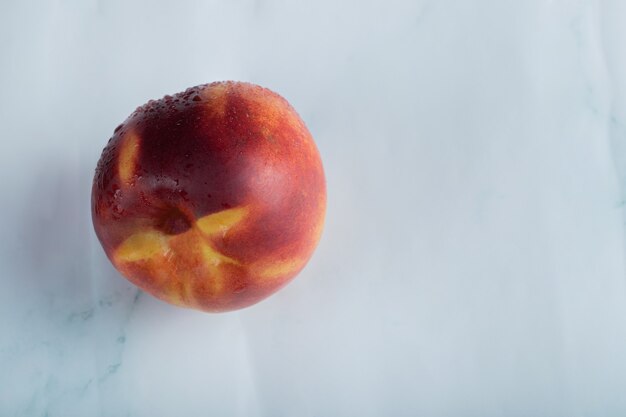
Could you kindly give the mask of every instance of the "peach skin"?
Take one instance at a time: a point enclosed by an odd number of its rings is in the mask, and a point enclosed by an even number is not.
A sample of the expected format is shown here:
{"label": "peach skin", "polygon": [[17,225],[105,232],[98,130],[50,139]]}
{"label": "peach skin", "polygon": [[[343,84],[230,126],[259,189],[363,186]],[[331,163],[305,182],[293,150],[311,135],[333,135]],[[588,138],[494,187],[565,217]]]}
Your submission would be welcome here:
{"label": "peach skin", "polygon": [[268,89],[242,82],[218,82],[194,87],[181,93],[150,101],[136,110],[117,128],[103,151],[96,169],[92,190],[92,217],[95,231],[109,259],[122,275],[145,291],[169,303],[210,312],[222,312],[250,306],[269,296],[292,280],[307,263],[319,241],[325,217],[326,189],[323,167],[314,141],[302,120],[285,99]]}

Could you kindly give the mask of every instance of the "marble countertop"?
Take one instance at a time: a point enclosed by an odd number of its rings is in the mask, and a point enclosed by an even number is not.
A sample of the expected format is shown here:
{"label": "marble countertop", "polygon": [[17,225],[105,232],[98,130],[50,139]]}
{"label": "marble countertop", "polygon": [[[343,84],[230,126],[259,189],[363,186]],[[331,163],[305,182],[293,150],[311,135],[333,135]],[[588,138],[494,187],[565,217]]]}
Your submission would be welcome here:
{"label": "marble countertop", "polygon": [[[626,294],[624,213],[626,195],[626,3],[617,0],[441,1],[303,1],[251,0],[198,2],[92,0],[77,2],[0,2],[0,99],[2,204],[0,255],[0,416],[221,416],[587,416],[626,416]],[[322,154],[328,182],[328,216],[322,242],[308,266],[289,286],[260,304],[234,313],[212,315],[166,305],[125,281],[109,263],[93,232],[90,215],[90,187],[95,164],[114,127],[142,102],[206,82],[225,79],[247,80],[272,88],[290,100],[308,125]]]}

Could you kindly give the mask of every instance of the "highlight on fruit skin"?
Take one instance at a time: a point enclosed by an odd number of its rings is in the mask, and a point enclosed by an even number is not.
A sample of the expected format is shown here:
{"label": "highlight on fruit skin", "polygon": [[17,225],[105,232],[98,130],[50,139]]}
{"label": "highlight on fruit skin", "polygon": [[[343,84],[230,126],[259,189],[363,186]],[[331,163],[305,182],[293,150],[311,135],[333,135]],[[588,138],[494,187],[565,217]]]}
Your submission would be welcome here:
{"label": "highlight on fruit skin", "polygon": [[201,85],[159,100],[152,100],[137,109],[117,128],[103,151],[96,169],[92,190],[92,218],[96,234],[111,262],[127,279],[154,296],[172,304],[212,312],[228,311],[249,306],[267,297],[285,285],[299,273],[309,260],[321,236],[326,208],[326,187],[322,163],[312,136],[296,112],[284,98],[269,90],[253,84],[229,81]]}

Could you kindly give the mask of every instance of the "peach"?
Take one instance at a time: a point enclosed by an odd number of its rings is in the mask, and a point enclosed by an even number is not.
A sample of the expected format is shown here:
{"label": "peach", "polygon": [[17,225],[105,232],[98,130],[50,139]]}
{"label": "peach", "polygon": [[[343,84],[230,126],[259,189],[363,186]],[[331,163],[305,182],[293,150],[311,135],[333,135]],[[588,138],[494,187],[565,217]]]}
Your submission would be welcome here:
{"label": "peach", "polygon": [[249,306],[269,296],[292,280],[307,263],[319,241],[325,216],[326,188],[322,164],[314,141],[302,120],[285,99],[268,89],[242,82],[218,82],[194,87],[181,93],[151,101],[140,107],[116,128],[97,165],[92,190],[92,217],[95,231],[109,259],[122,275],[142,289],[160,299],[176,305],[212,312],[228,311]]}

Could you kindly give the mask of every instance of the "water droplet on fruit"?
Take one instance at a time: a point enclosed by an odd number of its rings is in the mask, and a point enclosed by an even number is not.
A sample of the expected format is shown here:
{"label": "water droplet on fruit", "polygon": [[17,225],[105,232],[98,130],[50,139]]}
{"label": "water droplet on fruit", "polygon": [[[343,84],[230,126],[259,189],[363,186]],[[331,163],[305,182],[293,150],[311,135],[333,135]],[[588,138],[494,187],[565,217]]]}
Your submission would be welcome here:
{"label": "water droplet on fruit", "polygon": [[115,129],[114,132],[114,133],[118,132],[123,126],[123,124],[118,125]]}
{"label": "water droplet on fruit", "polygon": [[202,100],[200,96],[198,95],[197,95],[193,97],[192,100],[198,102],[196,101],[200,101]]}

